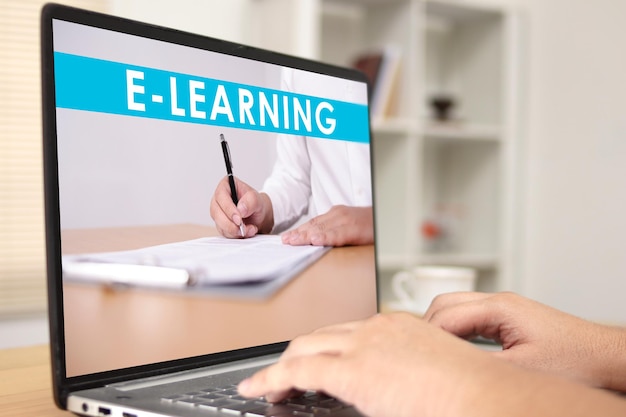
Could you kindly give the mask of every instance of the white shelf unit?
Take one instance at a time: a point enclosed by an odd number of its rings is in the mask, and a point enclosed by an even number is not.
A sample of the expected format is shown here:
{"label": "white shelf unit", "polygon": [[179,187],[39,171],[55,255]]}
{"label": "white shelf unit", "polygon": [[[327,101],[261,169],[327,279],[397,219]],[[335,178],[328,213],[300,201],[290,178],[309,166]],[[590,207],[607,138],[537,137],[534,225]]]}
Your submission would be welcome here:
{"label": "white shelf unit", "polygon": [[[320,0],[319,59],[340,65],[349,65],[358,54],[392,45],[402,51],[398,87],[392,112],[384,118],[373,120],[377,235],[380,246],[379,265],[386,279],[398,270],[420,264],[469,266],[479,270],[478,289],[494,291],[514,288],[511,252],[515,249],[515,173],[518,157],[517,119],[519,111],[518,87],[519,33],[516,14],[512,10],[465,1],[380,0]],[[435,93],[453,96],[456,103],[449,122],[436,121],[428,101]],[[423,221],[432,217],[447,225],[448,237],[433,245],[422,233]]]}
{"label": "white shelf unit", "polygon": [[[311,43],[305,50],[318,52],[310,57],[348,67],[359,54],[392,46],[402,52],[391,113],[383,117],[372,120],[377,232],[379,247],[379,266],[385,280],[399,270],[421,264],[465,265],[479,269],[478,289],[490,291],[514,289],[513,262],[516,246],[516,171],[519,161],[517,132],[520,46],[518,17],[514,11],[469,0],[426,1],[422,0],[310,0],[295,2],[280,0],[265,0],[261,4],[285,11],[282,20],[292,18],[311,32],[304,36]],[[441,217],[444,211],[451,231],[446,244],[431,245],[422,234],[422,224],[428,218]],[[441,92],[453,96],[456,102],[450,122],[435,121],[428,100]],[[255,35],[255,43],[272,49],[274,45],[265,43],[258,36],[273,36],[271,26]],[[299,53],[295,48],[284,52]]]}

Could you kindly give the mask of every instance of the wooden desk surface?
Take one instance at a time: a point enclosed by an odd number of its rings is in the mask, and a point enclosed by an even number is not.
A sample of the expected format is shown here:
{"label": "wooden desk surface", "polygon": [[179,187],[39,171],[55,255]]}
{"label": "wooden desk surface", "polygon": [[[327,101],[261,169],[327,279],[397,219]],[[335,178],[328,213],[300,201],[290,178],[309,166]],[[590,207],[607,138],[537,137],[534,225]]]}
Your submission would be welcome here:
{"label": "wooden desk surface", "polygon": [[51,376],[49,356],[49,349],[47,345],[30,347],[0,350],[0,416],[23,417],[57,417],[61,416],[68,417],[68,413],[57,408],[53,401],[51,383]]}
{"label": "wooden desk surface", "polygon": [[[191,295],[184,292],[168,292],[140,289],[113,289],[92,285],[64,283],[64,305],[66,332],[67,374],[72,376],[229,350],[249,346],[285,341],[328,324],[364,318],[376,313],[376,296],[374,250],[372,245],[355,247],[334,248],[267,299],[244,299]],[[69,254],[131,249],[213,235],[216,231],[209,226],[186,225],[63,231],[63,254]]]}

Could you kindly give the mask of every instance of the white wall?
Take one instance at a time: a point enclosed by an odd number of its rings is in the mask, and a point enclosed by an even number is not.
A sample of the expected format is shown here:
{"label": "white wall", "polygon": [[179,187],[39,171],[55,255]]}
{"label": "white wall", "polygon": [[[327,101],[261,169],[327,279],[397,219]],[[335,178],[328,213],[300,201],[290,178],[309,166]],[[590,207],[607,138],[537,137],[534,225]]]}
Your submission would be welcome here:
{"label": "white wall", "polygon": [[530,16],[529,109],[527,147],[525,266],[523,288],[524,293],[560,308],[592,319],[626,323],[626,307],[623,301],[626,290],[626,172],[626,55],[619,43],[626,37],[626,2],[619,0],[526,0]]}
{"label": "white wall", "polygon": [[251,0],[124,0],[111,0],[112,5],[109,13],[123,17],[172,28],[201,34],[235,42],[243,42],[246,35],[246,22]]}
{"label": "white wall", "polygon": [[622,300],[626,291],[626,137],[626,117],[623,110],[626,99],[626,56],[619,45],[626,36],[626,3],[622,0],[487,0],[491,3],[514,5],[525,15],[527,23],[526,78],[527,114],[523,121],[525,130],[523,182],[524,194],[523,236],[518,287],[523,294],[583,317],[606,322],[626,324],[626,307]]}
{"label": "white wall", "polygon": [[201,34],[226,40],[264,48],[280,52],[311,58],[317,56],[319,28],[315,20],[319,3],[314,0],[249,0],[111,0],[111,14],[177,29]]}

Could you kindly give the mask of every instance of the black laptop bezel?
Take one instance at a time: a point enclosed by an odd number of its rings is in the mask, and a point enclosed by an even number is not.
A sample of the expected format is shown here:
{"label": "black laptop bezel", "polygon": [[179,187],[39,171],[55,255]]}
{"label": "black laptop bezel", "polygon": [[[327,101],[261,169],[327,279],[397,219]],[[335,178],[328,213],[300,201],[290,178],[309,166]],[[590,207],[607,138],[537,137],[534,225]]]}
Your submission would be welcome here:
{"label": "black laptop bezel", "polygon": [[[196,48],[329,75],[369,84],[364,74],[354,69],[340,67],[217,39],[86,10],[50,3],[43,7],[41,13],[41,56],[44,188],[49,327],[54,399],[58,407],[66,409],[68,395],[73,391],[97,387],[129,379],[153,376],[269,354],[281,353],[289,341],[221,353],[211,354],[72,377],[66,377],[65,338],[61,262],[60,215],[58,192],[58,170],[53,42],[52,20],[61,20]],[[372,185],[374,175],[372,162]],[[373,151],[373,140],[369,143]]]}

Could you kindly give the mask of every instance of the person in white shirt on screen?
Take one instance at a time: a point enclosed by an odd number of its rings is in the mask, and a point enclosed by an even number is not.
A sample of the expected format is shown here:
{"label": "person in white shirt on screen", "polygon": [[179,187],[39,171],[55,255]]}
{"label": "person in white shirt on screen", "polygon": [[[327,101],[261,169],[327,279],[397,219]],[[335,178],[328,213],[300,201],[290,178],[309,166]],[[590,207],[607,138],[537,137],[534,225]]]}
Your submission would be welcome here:
{"label": "person in white shirt on screen", "polygon": [[[218,183],[211,202],[210,212],[218,230],[224,237],[241,238],[239,224],[245,224],[245,237],[251,237],[257,234],[282,233],[282,240],[285,244],[336,246],[369,244],[373,242],[373,232],[372,191],[370,169],[370,147],[366,144],[345,141],[288,135],[279,135],[277,142],[277,159],[270,177],[265,181],[262,191],[257,191],[239,178],[235,178],[239,201],[236,207],[232,201],[227,177]],[[282,77],[283,91],[302,91],[294,85],[310,85],[307,73],[285,70]],[[293,229],[287,230],[308,213],[310,220]]]}
{"label": "person in white shirt on screen", "polygon": [[211,214],[220,233],[225,237],[241,238],[239,226],[243,220],[245,227],[245,237],[251,237],[259,233],[280,233],[288,229],[308,212],[312,217],[309,221],[282,234],[283,243],[295,245],[315,245],[336,246],[369,244],[373,242],[373,221],[370,179],[363,175],[369,166],[369,149],[361,145],[313,138],[285,136],[279,139],[278,158],[271,176],[267,179],[261,192],[257,191],[241,180],[235,178],[240,203],[236,207],[231,198],[230,189],[226,177],[217,185],[211,204]]}

